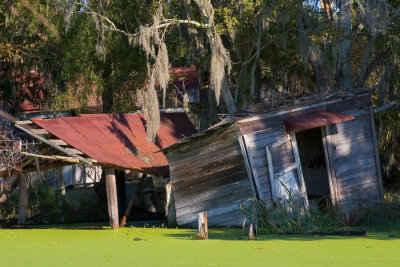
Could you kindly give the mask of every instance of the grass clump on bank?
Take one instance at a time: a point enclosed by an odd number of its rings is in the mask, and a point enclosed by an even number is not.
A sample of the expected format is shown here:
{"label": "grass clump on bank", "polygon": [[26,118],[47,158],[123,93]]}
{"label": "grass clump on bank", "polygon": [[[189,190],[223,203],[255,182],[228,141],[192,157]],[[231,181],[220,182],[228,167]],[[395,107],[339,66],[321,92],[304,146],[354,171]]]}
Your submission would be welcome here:
{"label": "grass clump on bank", "polygon": [[379,203],[372,203],[360,202],[359,207],[348,214],[341,213],[337,207],[325,206],[316,210],[304,210],[298,199],[292,196],[290,191],[288,191],[288,199],[284,202],[279,202],[273,205],[269,204],[262,200],[251,199],[241,205],[241,209],[244,216],[251,222],[257,222],[259,231],[263,233],[311,233],[315,232],[322,233],[327,233],[339,231],[359,230],[386,231],[395,230],[400,228],[400,192],[390,192],[385,194],[383,202]]}

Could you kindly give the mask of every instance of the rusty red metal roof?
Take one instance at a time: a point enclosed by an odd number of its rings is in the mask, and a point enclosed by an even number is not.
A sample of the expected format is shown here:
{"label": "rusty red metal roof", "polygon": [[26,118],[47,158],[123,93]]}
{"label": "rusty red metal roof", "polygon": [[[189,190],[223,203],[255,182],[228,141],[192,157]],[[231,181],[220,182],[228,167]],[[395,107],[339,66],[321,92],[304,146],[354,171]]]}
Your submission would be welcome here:
{"label": "rusty red metal roof", "polygon": [[299,131],[319,127],[330,124],[333,124],[341,122],[355,119],[355,117],[350,115],[345,114],[326,110],[317,111],[295,116],[289,118],[284,121],[286,131]]}
{"label": "rusty red metal roof", "polygon": [[167,159],[159,150],[176,142],[197,132],[185,113],[160,113],[161,123],[154,143],[148,142],[146,132],[144,114],[134,113],[136,114],[83,114],[76,117],[63,117],[55,119],[32,119],[33,122],[64,141],[68,144],[101,163],[144,172],[157,174],[168,175],[169,172]]}

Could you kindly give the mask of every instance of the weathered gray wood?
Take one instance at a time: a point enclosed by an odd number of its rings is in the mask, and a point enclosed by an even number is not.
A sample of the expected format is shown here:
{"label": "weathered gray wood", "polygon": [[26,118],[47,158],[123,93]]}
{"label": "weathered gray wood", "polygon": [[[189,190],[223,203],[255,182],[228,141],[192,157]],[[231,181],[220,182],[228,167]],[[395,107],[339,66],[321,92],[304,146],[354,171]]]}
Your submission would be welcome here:
{"label": "weathered gray wood", "polygon": [[[204,175],[201,177],[197,177],[197,175],[190,175],[187,179],[174,182],[174,189],[176,193],[181,194],[180,191],[185,191],[189,194],[192,194],[192,189],[196,194],[205,187],[207,188],[211,188],[215,189],[221,186],[224,186],[228,184],[235,183],[239,181],[247,181],[246,173],[243,166],[236,166],[236,167],[220,171],[222,172],[216,172],[209,175]],[[176,177],[172,176],[170,177],[173,179]]]}
{"label": "weathered gray wood", "polygon": [[23,226],[26,224],[27,217],[27,213],[28,193],[28,187],[29,183],[27,174],[22,172],[19,176],[19,199],[18,220],[18,225]]}
{"label": "weathered gray wood", "polygon": [[342,179],[338,181],[338,187],[342,190],[356,186],[361,186],[365,184],[369,184],[376,183],[376,171],[374,170],[371,172],[363,172],[363,179],[360,179],[360,176],[355,173],[354,176],[350,177],[347,179]]}
{"label": "weathered gray wood", "polygon": [[299,152],[295,135],[296,134],[292,133],[290,135],[290,141],[292,144],[293,153],[295,158],[295,161],[297,166],[296,171],[297,169],[298,178],[300,186],[300,192],[302,197],[304,208],[309,211],[309,205],[308,200],[305,183],[302,170]]}
{"label": "weathered gray wood", "polygon": [[284,145],[282,144],[288,143],[288,142],[290,139],[290,135],[285,135],[285,137],[274,143],[275,144],[270,145],[270,150],[272,150],[278,148],[278,147]]}
{"label": "weathered gray wood", "polygon": [[[273,201],[278,201],[278,199],[287,200],[289,196],[287,190],[290,190],[294,197],[300,197],[303,203],[303,207],[308,210],[308,202],[303,175],[302,175],[300,159],[296,141],[294,134],[292,134],[265,148],[267,158],[269,173],[270,178],[272,191],[273,195]],[[286,167],[281,164],[276,165],[273,154],[281,147],[291,152],[293,155],[292,163]],[[295,173],[297,174],[297,178],[299,181],[300,186],[298,186]],[[290,146],[285,146],[286,143],[290,143]],[[283,184],[287,187],[288,188],[284,188]],[[281,150],[279,154],[283,153]]]}
{"label": "weathered gray wood", "polygon": [[209,200],[196,203],[179,208],[176,209],[176,213],[177,217],[193,213],[196,213],[203,210],[210,210],[217,207],[225,206],[231,204],[235,204],[237,210],[241,210],[239,205],[247,200],[248,200],[252,193],[250,187],[249,189],[232,193],[231,194],[216,198],[212,198]]}
{"label": "weathered gray wood", "polygon": [[[237,218],[240,214],[240,210],[237,203],[232,203],[222,206],[215,207],[211,209],[207,210],[208,218],[208,225],[219,226],[225,225],[227,226],[238,225],[242,224],[234,224],[235,220],[233,218],[240,220],[242,218]],[[187,225],[196,226],[198,218],[197,214],[200,210],[199,211],[180,216],[179,217],[177,213],[177,219],[178,225]],[[214,224],[213,219],[218,216],[220,219],[217,224]]]}
{"label": "weathered gray wood", "polygon": [[[207,137],[206,140],[198,140],[199,143],[193,142],[186,144],[181,144],[179,151],[169,151],[166,155],[170,163],[170,178],[173,183],[173,190],[175,199],[177,223],[180,225],[193,225],[197,220],[197,213],[201,211],[207,210],[210,221],[218,223],[219,225],[230,224],[230,221],[239,222],[237,219],[232,220],[232,216],[240,212],[239,204],[250,198],[254,197],[254,193],[246,171],[246,167],[237,134],[233,129],[229,129],[228,132],[213,132],[211,137]],[[219,216],[221,213],[213,213],[210,209],[217,210],[226,214],[225,218]],[[227,211],[226,206],[235,202],[234,209]],[[217,216],[218,219],[213,218]]]}
{"label": "weathered gray wood", "polygon": [[62,140],[60,139],[49,139],[49,143],[50,142],[59,146],[67,146],[68,144]]}
{"label": "weathered gray wood", "polygon": [[184,202],[180,202],[176,204],[176,208],[179,209],[185,207],[194,205],[201,202],[206,201],[210,199],[215,199],[228,196],[235,193],[240,192],[251,189],[250,185],[248,181],[244,180],[245,181],[240,181],[233,183],[225,184],[216,188],[211,188],[207,190],[199,190],[188,195],[183,192],[176,193],[176,197],[182,198],[186,196]]}
{"label": "weathered gray wood", "polygon": [[[191,172],[195,172],[202,169],[207,169],[213,167],[218,168],[217,162],[222,160],[225,158],[230,158],[230,161],[233,161],[233,165],[238,162],[242,159],[240,148],[236,149],[232,143],[231,147],[227,150],[217,152],[210,154],[205,155],[201,158],[193,158],[193,162],[188,162],[184,164],[174,165],[170,167],[171,172],[173,172],[176,176],[187,173],[188,170]],[[189,166],[191,169],[181,169]],[[197,152],[201,155],[201,150]],[[187,155],[182,155],[185,156]]]}
{"label": "weathered gray wood", "polygon": [[260,185],[257,185],[253,176],[249,160],[249,156],[247,151],[245,141],[243,136],[239,136],[238,138],[242,153],[247,173],[248,178],[251,185],[252,191],[253,189],[254,198],[260,198],[260,194],[259,192],[261,189]]}
{"label": "weathered gray wood", "polygon": [[83,154],[80,150],[73,148],[66,148],[66,150],[76,154],[78,155],[82,155]]}
{"label": "weathered gray wood", "polygon": [[44,129],[32,129],[31,132],[37,135],[47,135],[50,133]]}
{"label": "weathered gray wood", "polygon": [[274,169],[272,159],[271,151],[269,147],[266,147],[266,157],[267,161],[270,180],[271,192],[271,197],[272,201],[276,202],[277,201],[279,196],[278,194],[279,190],[279,186],[276,182],[275,180]]}
{"label": "weathered gray wood", "polygon": [[[344,158],[345,162],[340,161],[341,157],[340,159],[335,159],[336,173],[338,179],[341,179],[342,175],[346,173],[355,169],[360,168],[366,165],[370,165],[374,166],[375,162],[375,159],[370,156],[374,156],[372,155],[369,156],[371,157],[363,156],[358,158],[348,159],[350,158]],[[360,173],[360,177],[362,180],[362,173]],[[338,162],[340,163],[338,165],[337,161]]]}
{"label": "weathered gray wood", "polygon": [[255,222],[251,222],[249,226],[248,236],[248,240],[257,240],[257,224]]}
{"label": "weathered gray wood", "polygon": [[[398,102],[394,100],[379,107],[374,108],[373,111],[376,114],[387,110],[398,104]],[[372,107],[371,108],[372,110]]]}
{"label": "weathered gray wood", "polygon": [[[232,170],[238,167],[244,167],[243,158],[241,155],[231,155],[231,153],[224,154],[219,154],[219,153],[207,159],[200,161],[193,162],[193,164],[181,165],[178,167],[170,168],[171,173],[173,173],[173,175],[177,180],[173,182],[186,180],[195,179],[202,176],[202,172],[205,170],[207,171],[207,175],[211,175],[219,172]],[[224,164],[221,164],[223,160]]]}
{"label": "weathered gray wood", "polygon": [[277,173],[274,174],[274,178],[277,178],[282,176],[297,169],[298,168],[298,164],[296,163],[292,163],[290,166]]}
{"label": "weathered gray wood", "polygon": [[207,211],[203,211],[198,213],[198,234],[196,235],[196,239],[208,239],[208,226]]}
{"label": "weathered gray wood", "polygon": [[173,190],[173,185],[171,181],[167,184],[166,185],[166,211],[165,209],[166,217],[166,222],[168,227],[174,227],[177,225],[176,218],[176,207],[174,195]]}
{"label": "weathered gray wood", "polygon": [[23,121],[16,121],[15,124],[24,125],[30,124],[34,123],[30,120],[25,120]]}
{"label": "weathered gray wood", "polygon": [[[357,114],[355,120],[336,124],[334,127],[335,133],[329,134],[330,127],[326,127],[327,133],[327,145],[329,153],[331,166],[333,171],[331,172],[334,176],[337,190],[336,197],[338,201],[340,209],[345,212],[357,207],[360,203],[360,201],[369,202],[372,194],[373,196],[374,181],[377,189],[379,183],[377,178],[376,165],[376,160],[374,150],[374,140],[372,131],[370,114],[372,113],[371,108],[367,106],[347,113]],[[369,185],[366,188],[365,184]]]}
{"label": "weathered gray wood", "polygon": [[370,121],[370,125],[373,138],[374,154],[375,158],[375,162],[377,174],[378,183],[379,187],[380,199],[382,202],[384,199],[384,195],[382,179],[381,167],[379,157],[378,145],[377,140],[378,142],[377,137],[375,127],[374,115],[373,115],[375,111],[372,110],[372,107],[370,107],[369,111]]}
{"label": "weathered gray wood", "polygon": [[110,168],[106,168],[105,170],[106,186],[107,197],[108,209],[110,225],[112,229],[116,229],[119,228],[118,211],[118,205],[117,192],[116,183],[115,170]]}
{"label": "weathered gray wood", "polygon": [[331,156],[328,151],[328,139],[326,131],[327,126],[323,126],[325,127],[321,127],[322,140],[324,151],[326,167],[327,169],[328,179],[330,190],[330,197],[333,205],[337,205],[337,199],[336,195],[337,195],[336,181],[334,181],[334,177],[332,168],[331,163]]}
{"label": "weathered gray wood", "polygon": [[371,104],[371,100],[369,94],[364,94],[366,95],[358,96],[355,98],[346,98],[335,100],[336,101],[321,102],[311,105],[305,105],[301,107],[291,109],[287,108],[279,112],[274,112],[268,113],[264,115],[254,116],[250,118],[246,118],[239,121],[238,125],[242,134],[246,134],[265,129],[266,127],[270,128],[277,127],[283,127],[283,120],[290,117],[307,113],[323,109],[340,112],[346,111],[365,106],[369,106]]}
{"label": "weathered gray wood", "polygon": [[253,157],[251,153],[251,150],[249,150],[247,144],[247,140],[248,136],[241,136],[241,140],[243,148],[242,150],[242,154],[244,150],[244,152],[246,157],[245,163],[246,161],[246,167],[250,173],[251,179],[254,184],[256,195],[258,194],[259,198],[263,199],[266,197],[260,194],[261,190],[261,183],[259,178],[257,174],[254,169],[254,166]]}

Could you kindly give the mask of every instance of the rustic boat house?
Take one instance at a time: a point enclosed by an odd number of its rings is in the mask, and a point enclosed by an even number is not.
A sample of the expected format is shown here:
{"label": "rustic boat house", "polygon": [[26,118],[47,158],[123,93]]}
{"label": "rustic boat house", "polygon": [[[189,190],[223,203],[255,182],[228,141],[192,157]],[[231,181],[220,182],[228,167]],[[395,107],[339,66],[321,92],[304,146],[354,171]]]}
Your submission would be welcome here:
{"label": "rustic boat house", "polygon": [[310,208],[316,199],[323,200],[330,205],[336,205],[343,212],[348,212],[362,205],[380,201],[383,195],[380,167],[370,93],[365,91],[351,94],[337,94],[304,102],[285,108],[275,109],[264,112],[248,113],[245,117],[233,116],[210,128],[163,149],[169,163],[170,175],[173,185],[176,209],[177,225],[197,225],[197,212],[207,211],[209,226],[235,225],[242,225],[244,221],[239,205],[249,199],[258,198],[269,202],[287,199],[288,191],[300,198],[306,208]]}

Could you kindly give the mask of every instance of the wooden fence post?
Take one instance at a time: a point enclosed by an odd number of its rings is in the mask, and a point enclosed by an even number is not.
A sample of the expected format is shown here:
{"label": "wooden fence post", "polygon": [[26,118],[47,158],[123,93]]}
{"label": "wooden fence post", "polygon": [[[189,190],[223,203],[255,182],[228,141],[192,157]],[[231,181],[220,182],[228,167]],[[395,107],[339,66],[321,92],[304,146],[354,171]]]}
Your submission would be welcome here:
{"label": "wooden fence post", "polygon": [[173,227],[177,225],[176,218],[176,212],[174,196],[172,186],[172,181],[171,181],[167,184],[166,185],[166,206],[165,210],[167,226],[169,227]]}
{"label": "wooden fence post", "polygon": [[18,225],[23,226],[25,225],[27,218],[27,213],[28,193],[28,187],[29,183],[27,175],[22,173],[18,176],[20,176],[19,183],[19,201],[18,220]]}
{"label": "wooden fence post", "polygon": [[115,229],[119,228],[118,211],[118,202],[116,184],[115,170],[110,168],[106,168],[105,170],[106,186],[107,197],[108,211],[111,229]]}
{"label": "wooden fence post", "polygon": [[257,224],[253,222],[251,222],[249,226],[248,239],[249,240],[257,240]]}
{"label": "wooden fence post", "polygon": [[208,239],[208,224],[207,215],[207,211],[203,211],[198,213],[198,228],[199,232],[196,236],[196,239]]}

